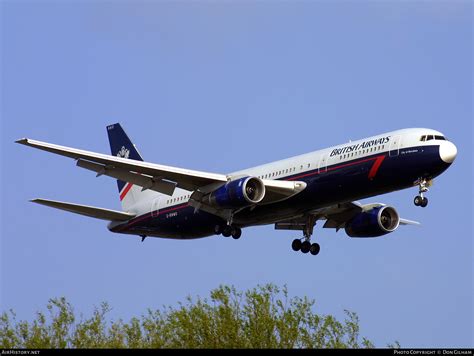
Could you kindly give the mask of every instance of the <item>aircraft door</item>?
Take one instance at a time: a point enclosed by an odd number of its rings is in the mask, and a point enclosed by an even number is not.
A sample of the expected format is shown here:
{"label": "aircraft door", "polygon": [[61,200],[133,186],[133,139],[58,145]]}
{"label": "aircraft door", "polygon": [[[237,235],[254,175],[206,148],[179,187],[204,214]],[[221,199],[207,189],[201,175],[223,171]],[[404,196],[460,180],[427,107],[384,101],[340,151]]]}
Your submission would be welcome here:
{"label": "aircraft door", "polygon": [[151,216],[153,217],[157,217],[159,215],[160,201],[160,197],[154,199],[152,203],[151,210]]}
{"label": "aircraft door", "polygon": [[394,156],[398,156],[399,152],[401,136],[396,136],[394,137],[393,137],[390,144],[390,148],[389,155],[390,157]]}
{"label": "aircraft door", "polygon": [[329,158],[329,155],[327,154],[322,154],[320,158],[318,167],[318,171],[319,173],[323,173],[327,171],[327,167]]}

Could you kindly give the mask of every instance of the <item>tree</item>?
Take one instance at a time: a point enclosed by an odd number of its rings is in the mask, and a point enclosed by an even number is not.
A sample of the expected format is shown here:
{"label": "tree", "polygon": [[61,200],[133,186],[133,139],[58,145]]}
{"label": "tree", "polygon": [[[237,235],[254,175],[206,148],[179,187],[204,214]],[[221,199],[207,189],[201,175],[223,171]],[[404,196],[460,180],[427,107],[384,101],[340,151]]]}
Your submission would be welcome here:
{"label": "tree", "polygon": [[287,288],[280,288],[272,284],[266,284],[241,293],[232,286],[223,285],[211,291],[209,299],[188,297],[184,303],[179,303],[177,307],[166,307],[161,310],[149,310],[143,316],[132,318],[128,323],[121,320],[108,322],[107,313],[111,310],[107,303],[103,303],[94,309],[92,316],[78,321],[71,304],[64,298],[50,299],[47,305],[48,315],[38,312],[33,322],[17,321],[14,311],[3,312],[0,318],[0,347],[7,348],[203,348],[370,348],[375,346],[367,339],[359,336],[359,320],[356,313],[345,310],[345,321],[339,321],[332,315],[319,315],[313,312],[314,300],[297,297],[289,298]]}

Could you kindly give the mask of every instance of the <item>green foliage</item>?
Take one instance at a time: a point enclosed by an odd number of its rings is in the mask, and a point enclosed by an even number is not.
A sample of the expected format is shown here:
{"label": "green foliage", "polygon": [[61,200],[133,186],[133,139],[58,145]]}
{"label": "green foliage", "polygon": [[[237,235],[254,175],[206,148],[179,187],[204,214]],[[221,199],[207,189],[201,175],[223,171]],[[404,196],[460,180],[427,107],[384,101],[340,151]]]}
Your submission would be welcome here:
{"label": "green foliage", "polygon": [[91,317],[78,320],[70,303],[63,298],[51,299],[47,305],[48,317],[39,311],[32,322],[16,320],[14,311],[5,312],[0,315],[0,348],[7,348],[260,348],[371,348],[375,346],[367,339],[359,337],[359,319],[355,312],[345,311],[346,318],[343,322],[330,315],[318,315],[313,312],[314,301],[306,298],[289,298],[287,288],[281,288],[269,283],[241,293],[231,286],[222,286],[210,292],[210,300],[198,297],[195,301],[190,296],[176,308],[167,307],[162,310],[149,310],[139,318],[134,317],[128,323],[121,320],[108,322],[107,315],[111,309],[105,302],[99,308],[95,308]]}

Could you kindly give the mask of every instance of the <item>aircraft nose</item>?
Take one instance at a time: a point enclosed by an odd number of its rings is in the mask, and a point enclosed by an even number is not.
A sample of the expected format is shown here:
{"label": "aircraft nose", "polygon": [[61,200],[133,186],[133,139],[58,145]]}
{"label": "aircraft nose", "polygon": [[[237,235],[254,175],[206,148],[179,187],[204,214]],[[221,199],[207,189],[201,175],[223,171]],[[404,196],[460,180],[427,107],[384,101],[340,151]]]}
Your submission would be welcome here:
{"label": "aircraft nose", "polygon": [[455,145],[451,142],[449,141],[445,141],[440,144],[439,149],[439,153],[442,160],[447,163],[452,163],[455,159],[457,155],[457,149]]}

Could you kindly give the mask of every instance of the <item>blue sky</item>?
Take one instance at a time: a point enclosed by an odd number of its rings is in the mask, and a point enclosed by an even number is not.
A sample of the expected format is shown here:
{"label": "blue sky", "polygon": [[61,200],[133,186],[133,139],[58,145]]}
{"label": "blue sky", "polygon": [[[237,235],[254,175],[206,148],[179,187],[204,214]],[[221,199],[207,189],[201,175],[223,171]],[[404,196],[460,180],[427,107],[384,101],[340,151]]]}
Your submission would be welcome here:
{"label": "blue sky", "polygon": [[[205,295],[220,284],[232,284],[243,290],[268,282],[287,285],[291,294],[316,299],[316,311],[343,317],[343,308],[359,313],[362,334],[381,346],[396,339],[404,346],[473,347],[473,339],[472,80],[472,3],[468,1],[398,2],[83,2],[66,3],[2,1],[1,5],[1,62],[1,310],[16,309],[19,318],[31,318],[51,297],[66,296],[79,312],[90,313],[92,306],[107,300],[113,307],[112,318],[126,318],[185,299],[186,295]],[[224,173],[396,129],[410,127],[427,127],[439,130],[457,145],[459,153],[455,164],[437,180],[428,195],[431,204],[424,210],[413,205],[416,188],[369,199],[394,205],[403,217],[420,221],[422,227],[402,227],[394,233],[377,239],[349,239],[344,233],[316,228],[315,237],[322,247],[317,257],[292,252],[290,245],[296,232],[275,231],[272,226],[245,229],[239,241],[217,237],[186,242],[151,238],[141,243],[137,237],[111,234],[106,228],[106,223],[28,203],[29,198],[41,197],[116,209],[120,207],[115,181],[75,167],[74,161],[14,144],[15,139],[26,137],[109,154],[105,125],[120,121],[147,161],[213,172]]]}

